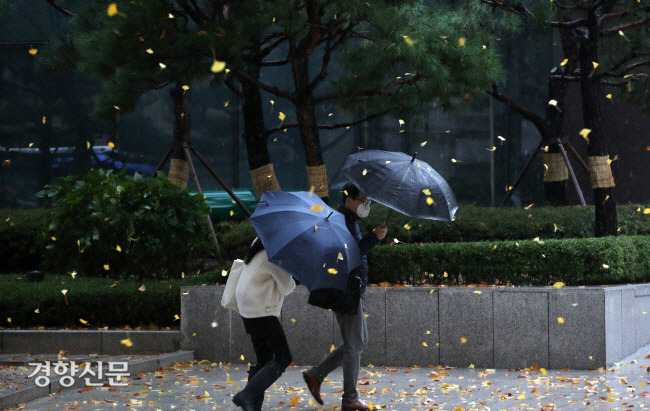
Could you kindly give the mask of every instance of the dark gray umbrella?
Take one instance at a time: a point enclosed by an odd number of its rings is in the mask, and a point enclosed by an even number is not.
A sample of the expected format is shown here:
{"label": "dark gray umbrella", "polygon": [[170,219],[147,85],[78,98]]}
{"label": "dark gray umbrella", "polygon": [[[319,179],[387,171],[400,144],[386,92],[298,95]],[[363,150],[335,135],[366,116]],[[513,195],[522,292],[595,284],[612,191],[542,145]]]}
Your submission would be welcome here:
{"label": "dark gray umbrella", "polygon": [[366,150],[349,156],[342,169],[343,173],[370,199],[411,217],[436,220],[451,221],[458,207],[453,193],[447,182],[428,164],[404,153],[375,150]]}

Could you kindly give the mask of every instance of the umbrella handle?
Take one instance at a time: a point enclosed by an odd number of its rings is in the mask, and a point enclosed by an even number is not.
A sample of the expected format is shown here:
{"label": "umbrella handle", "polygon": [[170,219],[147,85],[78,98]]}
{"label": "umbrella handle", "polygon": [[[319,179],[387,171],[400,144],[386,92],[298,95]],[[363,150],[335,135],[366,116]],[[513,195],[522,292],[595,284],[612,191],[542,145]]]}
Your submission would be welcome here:
{"label": "umbrella handle", "polygon": [[389,210],[386,217],[385,221],[385,225],[384,226],[388,227],[388,221],[390,217],[393,210],[389,208]]}

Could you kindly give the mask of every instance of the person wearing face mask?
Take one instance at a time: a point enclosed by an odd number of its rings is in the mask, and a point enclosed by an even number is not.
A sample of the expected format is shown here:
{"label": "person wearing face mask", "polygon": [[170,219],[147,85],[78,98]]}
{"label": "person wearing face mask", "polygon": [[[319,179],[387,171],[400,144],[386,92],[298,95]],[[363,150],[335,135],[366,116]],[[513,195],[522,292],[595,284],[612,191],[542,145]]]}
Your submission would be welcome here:
{"label": "person wearing face mask", "polygon": [[320,386],[327,375],[339,366],[343,365],[343,386],[342,411],[361,410],[369,410],[368,404],[359,398],[356,388],[362,350],[367,340],[367,329],[364,310],[364,294],[368,281],[368,268],[366,254],[386,236],[387,230],[386,224],[376,228],[371,232],[362,237],[356,221],[369,215],[370,201],[356,186],[350,183],[344,186],[343,197],[343,202],[339,207],[338,211],[344,214],[347,228],[358,243],[361,253],[362,264],[359,274],[361,281],[361,296],[358,309],[355,314],[348,314],[335,311],[335,315],[340,327],[343,343],[335,349],[319,364],[304,372],[303,377],[311,394],[319,404],[323,404],[320,394]]}

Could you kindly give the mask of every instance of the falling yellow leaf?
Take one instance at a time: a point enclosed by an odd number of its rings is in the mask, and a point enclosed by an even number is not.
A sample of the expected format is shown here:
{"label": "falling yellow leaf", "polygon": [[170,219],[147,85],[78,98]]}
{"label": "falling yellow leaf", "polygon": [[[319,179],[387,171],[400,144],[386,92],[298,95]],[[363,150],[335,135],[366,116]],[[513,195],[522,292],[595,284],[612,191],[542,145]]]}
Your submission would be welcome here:
{"label": "falling yellow leaf", "polygon": [[461,340],[461,344],[465,344],[467,342],[467,338],[463,337],[461,337],[460,342]]}
{"label": "falling yellow leaf", "polygon": [[149,54],[153,54],[155,52],[150,48],[149,48],[145,51]]}
{"label": "falling yellow leaf", "polygon": [[566,285],[562,282],[556,282],[553,286],[553,287],[558,288],[558,289],[563,287],[564,286]]}
{"label": "falling yellow leaf", "polygon": [[406,230],[410,230],[411,228],[411,227],[408,223],[403,226]]}
{"label": "falling yellow leaf", "polygon": [[51,237],[52,241],[56,241],[56,237],[53,236]]}
{"label": "falling yellow leaf", "polygon": [[169,13],[168,16],[168,18],[172,19],[176,17],[171,13]]}
{"label": "falling yellow leaf", "polygon": [[402,36],[404,40],[407,45],[412,46],[414,45],[414,41],[407,36],[408,35],[404,35]]}
{"label": "falling yellow leaf", "polygon": [[164,63],[160,62],[159,65],[161,69],[165,69],[166,67],[166,65]]}
{"label": "falling yellow leaf", "polygon": [[282,123],[285,120],[286,116],[283,112],[279,112],[278,118],[279,118]]}
{"label": "falling yellow leaf", "polygon": [[175,313],[174,318],[176,320],[180,320],[180,318],[177,313],[176,315]]}
{"label": "falling yellow leaf", "polygon": [[5,160],[3,160],[2,165],[3,166],[7,166],[11,165],[11,160],[7,159]]}
{"label": "falling yellow leaf", "polygon": [[129,337],[120,341],[121,343],[122,344],[128,347],[131,347],[133,344]]}
{"label": "falling yellow leaf", "polygon": [[242,359],[242,362],[245,358],[243,354],[240,356],[241,361]]}
{"label": "falling yellow leaf", "polygon": [[108,144],[107,144],[109,147],[114,148],[115,146],[116,145],[112,142],[108,142]]}
{"label": "falling yellow leaf", "polygon": [[398,120],[400,127],[405,124],[404,120],[400,119]]}
{"label": "falling yellow leaf", "polygon": [[483,293],[480,291],[474,291],[473,293],[479,294]]}
{"label": "falling yellow leaf", "polygon": [[325,208],[321,205],[319,205],[317,204],[310,207],[310,210],[314,212],[322,211]]}
{"label": "falling yellow leaf", "polygon": [[215,59],[211,67],[211,71],[214,73],[218,73],[224,70],[226,66],[226,63],[222,61],[219,61]]}
{"label": "falling yellow leaf", "polygon": [[28,50],[29,54],[34,55],[36,55],[38,53],[38,49],[32,47]]}
{"label": "falling yellow leaf", "polygon": [[428,347],[428,344],[425,342],[424,342],[421,344],[425,347]]}
{"label": "falling yellow leaf", "polygon": [[466,41],[467,40],[463,37],[459,38],[459,46],[461,47],[465,47]]}
{"label": "falling yellow leaf", "polygon": [[362,172],[362,175],[366,176],[365,175],[367,174],[368,170],[366,169],[365,168]]}
{"label": "falling yellow leaf", "polygon": [[331,274],[337,274],[338,272],[337,270],[333,268],[329,268],[328,271]]}
{"label": "falling yellow leaf", "polygon": [[607,93],[606,98],[611,100],[612,98],[612,94],[610,94],[612,93],[608,94]]}
{"label": "falling yellow leaf", "polygon": [[142,284],[142,285],[138,290],[142,292],[143,292],[147,289],[146,288],[145,284]]}
{"label": "falling yellow leaf", "polygon": [[221,276],[222,275],[224,277],[228,275],[228,271],[226,270],[222,270]]}
{"label": "falling yellow leaf", "polygon": [[650,208],[644,208],[643,213],[644,214],[650,214]]}
{"label": "falling yellow leaf", "polygon": [[594,69],[595,70],[599,65],[600,64],[596,62],[592,62]]}
{"label": "falling yellow leaf", "polygon": [[40,313],[40,310],[37,308],[34,312],[38,314]]}
{"label": "falling yellow leaf", "polygon": [[558,323],[560,324],[564,324],[565,322],[565,321],[562,317],[558,317],[557,320]]}
{"label": "falling yellow leaf", "polygon": [[182,88],[182,89],[186,91],[190,89],[191,88],[187,85],[183,85]]}
{"label": "falling yellow leaf", "polygon": [[560,66],[563,66],[567,64],[568,63],[568,59],[564,59],[560,64],[562,65]]}
{"label": "falling yellow leaf", "polygon": [[334,351],[336,348],[333,344],[330,349],[330,352]]}
{"label": "falling yellow leaf", "polygon": [[427,188],[427,189],[422,190],[425,195],[430,196],[431,194],[430,189]]}
{"label": "falling yellow leaf", "polygon": [[106,271],[110,270],[110,268],[109,264],[104,264],[103,267],[105,271],[106,269]]}
{"label": "falling yellow leaf", "polygon": [[610,268],[609,265],[605,264],[601,265],[604,267],[602,268],[609,269]]}
{"label": "falling yellow leaf", "polygon": [[427,143],[427,141],[425,141],[419,144],[421,145],[419,146],[424,147]]}
{"label": "falling yellow leaf", "polygon": [[290,321],[293,323],[297,322],[296,321],[295,317],[294,319],[293,317]]}
{"label": "falling yellow leaf", "polygon": [[344,260],[344,258],[341,252],[339,252],[337,256],[337,261],[340,260]]}
{"label": "falling yellow leaf", "polygon": [[230,214],[229,212],[230,216],[234,216],[234,214],[235,214],[233,210],[230,210]]}
{"label": "falling yellow leaf", "polygon": [[47,118],[44,116],[43,115],[42,122],[44,124],[46,124]]}
{"label": "falling yellow leaf", "polygon": [[108,7],[107,12],[108,16],[111,17],[115,16],[118,12],[118,11],[117,7],[115,3],[111,3]]}
{"label": "falling yellow leaf", "polygon": [[121,245],[117,245],[116,247],[116,251],[121,252],[122,250],[120,246]]}
{"label": "falling yellow leaf", "polygon": [[75,279],[75,278],[77,274],[77,272],[75,271],[71,272],[70,274],[73,279]]}
{"label": "falling yellow leaf", "polygon": [[10,317],[7,317],[7,322],[10,323],[12,322],[10,321],[12,321]]}
{"label": "falling yellow leaf", "polygon": [[435,203],[435,202],[432,197],[427,197],[426,201],[429,206],[430,206]]}
{"label": "falling yellow leaf", "polygon": [[89,141],[85,142],[87,143],[87,149],[90,149],[91,145]]}
{"label": "falling yellow leaf", "polygon": [[559,106],[558,107],[558,102],[555,100],[550,100],[548,103],[548,105],[554,106],[557,110],[561,112],[561,110]]}
{"label": "falling yellow leaf", "polygon": [[452,158],[451,161],[452,163],[456,163],[461,161],[454,159],[456,158]]}
{"label": "falling yellow leaf", "polygon": [[448,273],[446,271],[443,273],[443,277],[448,277]]}
{"label": "falling yellow leaf", "polygon": [[79,319],[79,320],[82,324],[86,324],[89,322],[83,319]]}
{"label": "falling yellow leaf", "polygon": [[61,291],[64,296],[67,294],[68,290],[66,289],[62,289]]}
{"label": "falling yellow leaf", "polygon": [[515,399],[520,400],[525,399],[525,392],[523,393]]}
{"label": "falling yellow leaf", "polygon": [[496,150],[496,146],[491,147],[493,148],[487,149],[485,149],[492,152]]}

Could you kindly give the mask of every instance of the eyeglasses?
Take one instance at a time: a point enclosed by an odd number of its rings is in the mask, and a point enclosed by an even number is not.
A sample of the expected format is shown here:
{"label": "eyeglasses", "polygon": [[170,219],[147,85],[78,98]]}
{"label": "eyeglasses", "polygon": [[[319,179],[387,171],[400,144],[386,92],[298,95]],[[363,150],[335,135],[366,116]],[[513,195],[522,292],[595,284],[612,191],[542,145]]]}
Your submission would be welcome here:
{"label": "eyeglasses", "polygon": [[371,200],[368,199],[364,200],[359,199],[355,199],[354,201],[358,201],[362,203],[363,205],[368,206],[371,204]]}

